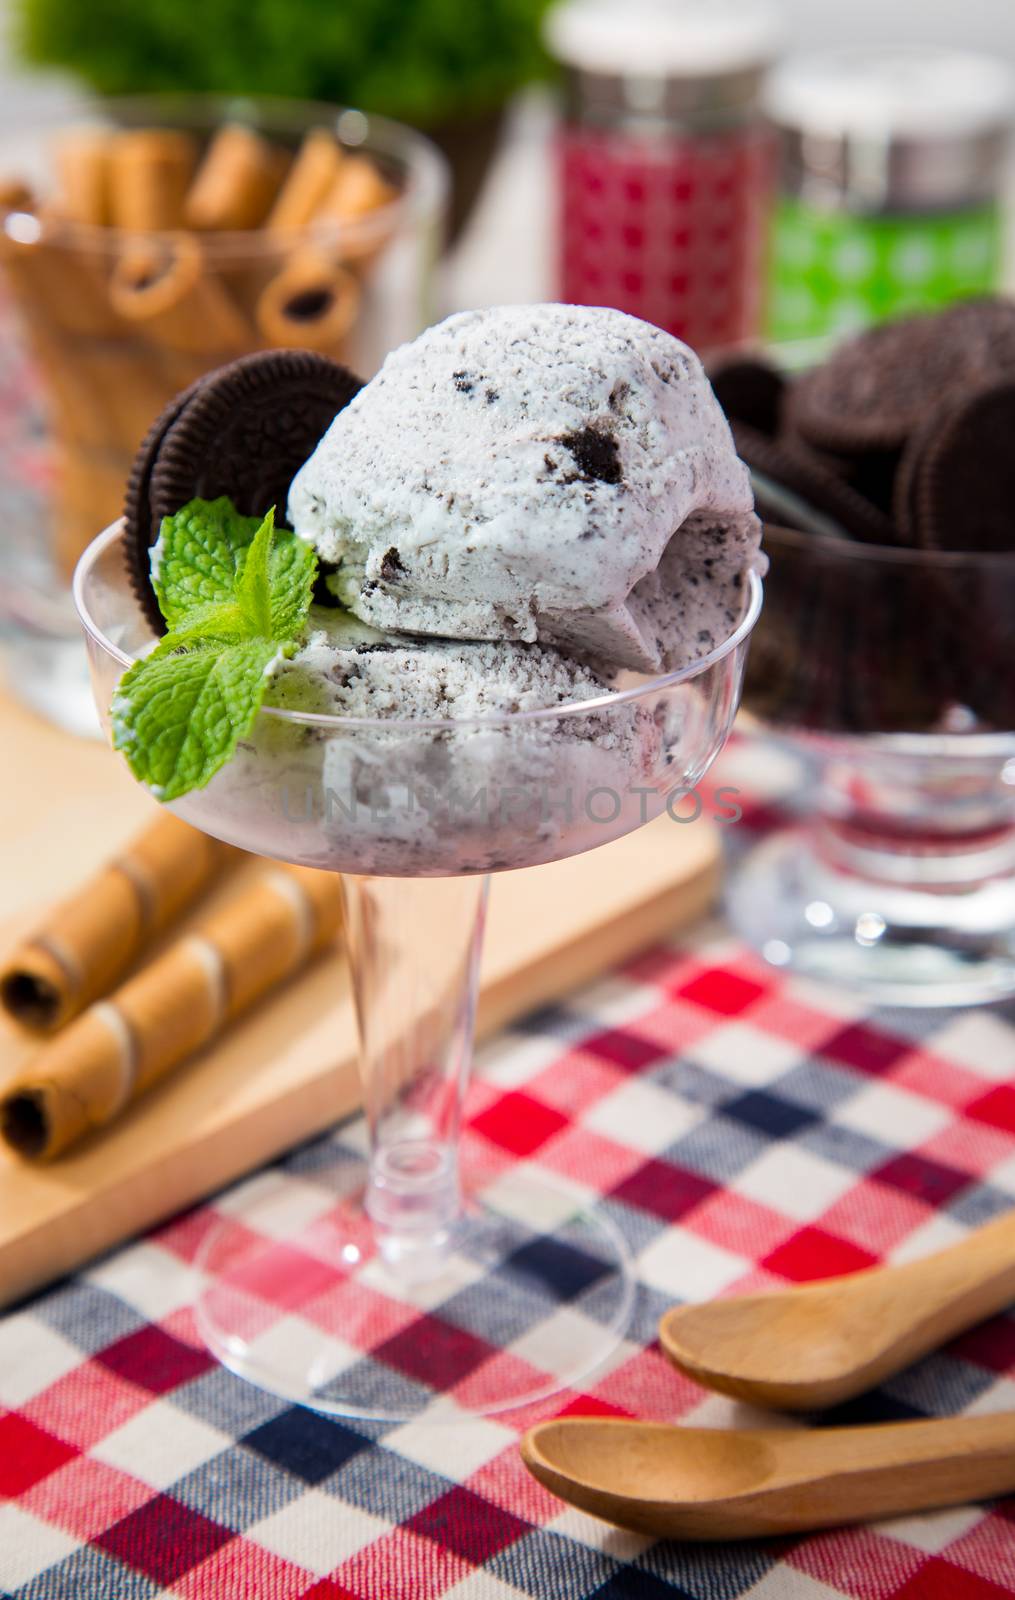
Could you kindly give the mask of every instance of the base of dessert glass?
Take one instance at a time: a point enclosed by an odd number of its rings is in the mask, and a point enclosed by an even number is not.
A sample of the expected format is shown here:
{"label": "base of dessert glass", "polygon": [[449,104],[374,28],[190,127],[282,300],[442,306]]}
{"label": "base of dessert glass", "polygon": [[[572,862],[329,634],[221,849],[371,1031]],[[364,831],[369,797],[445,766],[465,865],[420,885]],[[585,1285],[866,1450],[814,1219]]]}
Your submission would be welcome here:
{"label": "base of dessert glass", "polygon": [[727,909],[736,931],[774,966],[839,985],[861,989],[875,1001],[888,1005],[942,1007],[994,1003],[1015,994],[1015,879],[1010,874],[988,877],[950,893],[866,878],[854,871],[839,870],[814,849],[813,832],[805,826],[782,830],[752,851],[732,878],[727,891]]}
{"label": "base of dessert glass", "polygon": [[204,1239],[195,1264],[203,1282],[196,1305],[198,1328],[213,1354],[232,1372],[266,1391],[329,1415],[389,1421],[454,1421],[516,1409],[582,1383],[608,1360],[626,1331],[634,1302],[634,1280],[625,1242],[607,1217],[582,1204],[569,1191],[515,1170],[478,1186],[483,1198],[470,1200],[443,1249],[401,1271],[387,1264],[363,1205],[363,1169],[339,1146],[314,1147],[312,1183],[280,1173],[265,1173],[223,1198],[220,1217]]}

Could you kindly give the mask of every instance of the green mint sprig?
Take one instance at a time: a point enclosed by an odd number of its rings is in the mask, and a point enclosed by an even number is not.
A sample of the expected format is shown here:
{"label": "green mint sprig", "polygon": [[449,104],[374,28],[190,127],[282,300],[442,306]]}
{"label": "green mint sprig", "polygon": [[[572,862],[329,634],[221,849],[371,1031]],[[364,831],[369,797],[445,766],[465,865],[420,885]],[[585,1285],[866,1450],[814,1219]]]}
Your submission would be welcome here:
{"label": "green mint sprig", "polygon": [[170,630],[147,657],[135,663],[120,681],[111,707],[114,746],[124,754],[133,773],[159,800],[170,801],[206,784],[234,754],[238,742],[249,732],[263,700],[272,664],[294,653],[310,607],[317,566],[314,549],[290,532],[275,530],[273,509],[262,519],[241,516],[226,496],[213,501],[195,500],[162,523],[153,574],[154,589]]}

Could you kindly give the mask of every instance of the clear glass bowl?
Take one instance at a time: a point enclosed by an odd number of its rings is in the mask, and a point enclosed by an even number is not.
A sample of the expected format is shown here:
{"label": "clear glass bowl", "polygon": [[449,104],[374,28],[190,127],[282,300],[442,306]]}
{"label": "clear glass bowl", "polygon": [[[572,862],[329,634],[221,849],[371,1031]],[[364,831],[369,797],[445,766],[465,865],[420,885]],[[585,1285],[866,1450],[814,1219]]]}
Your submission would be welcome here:
{"label": "clear glass bowl", "polygon": [[770,560],[765,611],[755,635],[744,705],[804,758],[802,786],[793,803],[801,819],[759,845],[731,881],[727,895],[735,926],[771,963],[861,988],[884,1003],[943,1006],[1000,1000],[1015,989],[1015,555],[923,552],[862,544],[768,526],[764,544]]}
{"label": "clear glass bowl", "polygon": [[[6,511],[0,558],[0,628],[13,639],[9,659],[11,683],[35,708],[77,730],[94,725],[69,591],[69,574],[96,529],[118,516],[133,455],[149,423],[180,390],[203,374],[248,351],[285,345],[319,349],[369,378],[392,347],[413,337],[435,317],[436,270],[448,189],[446,166],[437,149],[408,128],[349,109],[301,102],[182,96],[107,100],[92,115],[41,124],[0,145],[0,177],[25,180],[41,203],[39,212],[12,210],[0,217],[0,407],[7,422],[0,445],[0,471]],[[359,220],[315,223],[283,233],[264,230],[150,233],[54,221],[44,206],[53,189],[52,142],[100,129],[177,129],[191,134],[200,148],[226,123],[239,123],[292,151],[310,129],[326,128],[349,153],[368,156],[394,195]]]}
{"label": "clear glass bowl", "polygon": [[[607,1357],[622,1334],[632,1305],[633,1284],[623,1240],[596,1210],[524,1171],[497,1179],[495,1202],[478,1205],[463,1190],[459,1164],[461,1106],[470,1068],[477,976],[488,872],[548,862],[602,845],[653,818],[700,779],[726,739],[739,701],[748,641],[761,607],[761,583],[752,576],[741,624],[723,645],[685,670],[552,710],[452,721],[367,720],[265,709],[235,759],[206,787],[171,808],[197,827],[256,853],[343,873],[347,942],[359,1022],[368,1154],[365,1174],[335,1156],[335,1210],[311,1238],[292,1238],[293,1219],[260,1190],[208,1239],[199,1265],[206,1278],[198,1315],[209,1345],[232,1370],[279,1394],[339,1415],[456,1415],[512,1409],[578,1380]],[[152,641],[125,576],[122,527],[113,525],[92,544],[76,570],[75,599],[85,631],[96,702],[108,730],[110,702],[123,671]],[[455,1299],[456,1287],[467,1293],[467,1322],[456,1333],[487,1353],[478,1369],[459,1370],[432,1327],[420,1327],[411,1386],[396,1382],[376,1347],[364,1358],[359,1319],[376,1315],[378,1294],[406,1325]],[[321,1337],[284,1338],[272,1313],[287,1240],[315,1256],[322,1274],[314,1321]],[[518,1295],[541,1295],[553,1312],[537,1359],[505,1358]]]}

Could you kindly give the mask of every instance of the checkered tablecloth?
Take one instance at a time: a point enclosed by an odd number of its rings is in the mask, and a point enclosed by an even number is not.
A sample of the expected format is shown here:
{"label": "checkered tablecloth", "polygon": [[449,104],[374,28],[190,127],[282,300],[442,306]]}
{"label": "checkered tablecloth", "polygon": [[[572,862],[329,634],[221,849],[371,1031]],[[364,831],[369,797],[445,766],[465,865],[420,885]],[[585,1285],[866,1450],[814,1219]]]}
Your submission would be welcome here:
{"label": "checkered tablecloth", "polygon": [[[0,1589],[15,1600],[388,1600],[673,1600],[890,1600],[995,1600],[1015,1592],[1015,1499],[808,1537],[721,1546],[659,1543],[610,1528],[559,1503],[525,1473],[516,1438],[535,1416],[566,1410],[723,1426],[767,1419],[699,1389],[668,1366],[653,1339],[659,1314],[674,1301],[773,1287],[929,1252],[1015,1204],[1015,1012],[876,1012],[844,994],[772,973],[714,924],[673,945],[657,948],[560,1006],[531,1018],[481,1051],[470,1106],[469,1156],[495,1171],[523,1162],[581,1196],[597,1195],[634,1252],[640,1284],[634,1323],[616,1359],[587,1389],[530,1412],[455,1425],[339,1423],[276,1400],[220,1369],[202,1346],[192,1318],[190,1261],[214,1214],[209,1206],[183,1217],[26,1305],[0,1323]],[[824,1424],[1015,1408],[1015,1317],[996,1317],[866,1397],[820,1420]],[[581,1271],[561,1276],[558,1303],[535,1310],[522,1294],[514,1353],[531,1360],[540,1340],[532,1319],[592,1315],[595,1283]],[[328,1207],[318,1146],[304,1147],[274,1170],[309,1229]],[[464,1296],[431,1309],[427,1332],[483,1370],[470,1339]],[[293,1264],[288,1329],[313,1322],[313,1271]],[[412,1340],[398,1342],[380,1314],[375,1332],[410,1382]],[[770,797],[761,796],[737,830],[742,840],[771,817]],[[337,1137],[356,1145],[355,1125]]]}

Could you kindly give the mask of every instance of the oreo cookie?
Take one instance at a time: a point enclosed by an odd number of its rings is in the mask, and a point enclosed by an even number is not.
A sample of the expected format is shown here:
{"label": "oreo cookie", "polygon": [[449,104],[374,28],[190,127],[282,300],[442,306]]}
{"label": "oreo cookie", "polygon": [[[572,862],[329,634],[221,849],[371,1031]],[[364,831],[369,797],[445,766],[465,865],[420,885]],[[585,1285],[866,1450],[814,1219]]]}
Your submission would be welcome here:
{"label": "oreo cookie", "polygon": [[929,550],[975,553],[1015,553],[1015,382],[1014,378],[984,387],[934,410],[908,443],[896,481],[895,518],[910,543]]}
{"label": "oreo cookie", "polygon": [[774,438],[779,430],[782,407],[787,388],[786,379],[778,369],[759,358],[745,357],[731,357],[708,366],[708,375],[715,395],[729,420],[746,424],[765,436]]}
{"label": "oreo cookie", "polygon": [[157,633],[165,633],[165,625],[151,582],[149,551],[158,533],[158,523],[151,534],[150,486],[152,470],[164,438],[203,381],[199,381],[177,394],[151,425],[136,453],[127,482],[124,507],[124,518],[126,527],[125,558],[130,584],[146,618]]}
{"label": "oreo cookie", "polygon": [[892,521],[847,484],[822,467],[820,462],[795,450],[791,443],[767,438],[747,425],[736,421],[731,425],[738,453],[751,471],[757,510],[761,520],[825,536],[850,538],[871,544],[891,544],[896,542]]}
{"label": "oreo cookie", "polygon": [[885,453],[901,450],[932,409],[943,400],[1015,372],[1015,303],[1001,300],[962,301],[935,315],[922,315],[875,326],[844,342],[826,362],[797,380],[787,407],[791,427],[814,447],[850,457],[873,451]]}
{"label": "oreo cookie", "polygon": [[297,350],[276,350],[248,355],[202,378],[175,401],[156,422],[140,449],[129,483],[127,509],[127,558],[131,580],[146,613],[159,632],[166,631],[150,585],[148,551],[157,538],[162,519],[195,498],[211,499],[227,494],[244,515],[260,515],[274,505],[278,524],[285,527],[286,501],[293,476],[315,448],[333,420],[362,387],[362,381],[338,363],[317,353]]}

